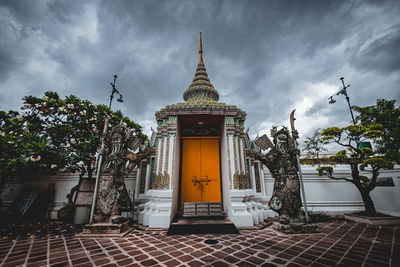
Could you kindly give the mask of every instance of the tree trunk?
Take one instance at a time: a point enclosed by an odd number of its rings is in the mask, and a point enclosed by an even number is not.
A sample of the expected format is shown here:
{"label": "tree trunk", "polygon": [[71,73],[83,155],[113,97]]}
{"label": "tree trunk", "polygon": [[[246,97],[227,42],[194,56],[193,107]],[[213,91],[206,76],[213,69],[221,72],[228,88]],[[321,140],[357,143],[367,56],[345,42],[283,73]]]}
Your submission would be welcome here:
{"label": "tree trunk", "polygon": [[364,203],[365,213],[366,216],[376,216],[376,211],[374,203],[370,195],[370,191],[367,190],[361,186],[357,186],[356,184],[356,186],[360,193],[362,197]]}

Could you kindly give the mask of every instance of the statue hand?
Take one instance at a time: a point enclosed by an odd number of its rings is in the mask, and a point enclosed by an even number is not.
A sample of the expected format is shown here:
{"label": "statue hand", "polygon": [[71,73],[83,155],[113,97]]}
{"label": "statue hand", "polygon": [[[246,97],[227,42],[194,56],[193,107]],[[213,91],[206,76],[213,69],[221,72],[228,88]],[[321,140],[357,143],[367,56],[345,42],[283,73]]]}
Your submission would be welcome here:
{"label": "statue hand", "polygon": [[295,138],[295,140],[299,138],[299,135],[297,130],[292,130],[292,136],[294,140]]}

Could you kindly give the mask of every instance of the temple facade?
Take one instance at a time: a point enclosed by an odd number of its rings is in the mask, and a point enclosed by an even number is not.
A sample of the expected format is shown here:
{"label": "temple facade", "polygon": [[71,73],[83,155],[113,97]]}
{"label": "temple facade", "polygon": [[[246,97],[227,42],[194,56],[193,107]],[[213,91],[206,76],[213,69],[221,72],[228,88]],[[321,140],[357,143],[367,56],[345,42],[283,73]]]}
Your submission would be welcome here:
{"label": "temple facade", "polygon": [[253,157],[256,147],[250,140],[248,134],[244,132],[244,125],[246,113],[236,106],[219,102],[219,94],[210,81],[203,60],[202,39],[200,34],[199,62],[192,83],[183,93],[183,102],[167,106],[155,113],[157,124],[157,131],[152,133],[148,149],[152,149],[152,156],[148,159],[142,161],[137,171],[135,199],[138,208],[135,215],[139,223],[150,228],[165,228],[169,226],[174,216],[184,216],[184,205],[188,203],[200,203],[213,205],[218,204],[222,205],[224,215],[228,218],[238,227],[255,225],[261,223],[269,216],[274,216],[273,212],[268,209],[263,170],[261,163]]}

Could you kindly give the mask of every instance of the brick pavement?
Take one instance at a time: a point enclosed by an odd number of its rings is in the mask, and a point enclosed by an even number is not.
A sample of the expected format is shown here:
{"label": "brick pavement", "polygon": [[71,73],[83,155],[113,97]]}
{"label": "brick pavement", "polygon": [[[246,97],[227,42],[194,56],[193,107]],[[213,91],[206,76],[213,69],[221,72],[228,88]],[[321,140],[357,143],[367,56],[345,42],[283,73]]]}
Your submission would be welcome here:
{"label": "brick pavement", "polygon": [[[241,235],[206,235],[166,236],[166,231],[146,231],[134,230],[124,238],[76,238],[73,233],[53,233],[49,236],[44,236],[33,238],[25,238],[6,239],[0,241],[0,266],[7,266],[181,266],[333,266],[400,266],[400,226],[391,226],[377,227],[345,221],[336,221],[329,223],[319,223],[321,233],[315,234],[287,235],[277,232],[270,227],[260,230],[241,230]],[[208,239],[218,239],[218,244],[208,245],[203,242]]]}

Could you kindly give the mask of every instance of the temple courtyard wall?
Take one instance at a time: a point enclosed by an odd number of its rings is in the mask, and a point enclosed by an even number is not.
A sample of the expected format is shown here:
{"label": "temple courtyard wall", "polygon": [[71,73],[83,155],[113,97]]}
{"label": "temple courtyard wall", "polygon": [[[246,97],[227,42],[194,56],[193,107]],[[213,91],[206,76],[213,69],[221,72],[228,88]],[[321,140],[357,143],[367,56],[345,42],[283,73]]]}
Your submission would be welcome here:
{"label": "temple courtyard wall", "polygon": [[[316,171],[316,167],[306,166],[302,166],[307,202],[309,211],[316,212],[324,212],[328,214],[342,214],[359,210],[363,210],[363,203],[360,195],[354,185],[346,181],[336,180],[318,176]],[[22,177],[14,180],[13,182],[2,195],[2,210],[7,209],[12,203],[24,186],[30,185],[37,188],[42,189],[46,188],[50,183],[55,183],[55,193],[54,200],[49,213],[49,218],[53,219],[57,218],[57,211],[61,208],[66,205],[67,201],[66,195],[70,192],[71,188],[78,184],[79,178],[77,174],[58,173],[58,174],[39,177]],[[378,186],[371,192],[377,211],[383,213],[398,216],[400,216],[400,166],[395,166],[394,170],[382,171],[379,179],[386,178],[393,181],[393,186]],[[135,188],[139,186],[136,178],[137,172],[135,169],[125,180],[131,198],[135,200],[136,210],[140,203],[145,203],[146,199],[138,195],[134,196]],[[266,168],[264,168],[264,181],[267,197],[271,196],[273,189],[273,179]],[[88,216],[88,207],[78,207],[77,213],[81,215],[74,221],[77,223],[85,223]],[[335,168],[335,172],[338,177],[350,177],[350,170],[342,165]],[[124,216],[138,219],[137,213],[133,214],[124,213]],[[176,207],[171,208],[175,214]],[[175,207],[177,203],[173,203]]]}

